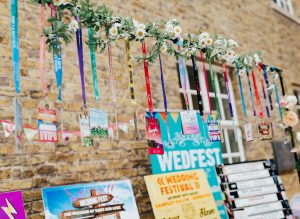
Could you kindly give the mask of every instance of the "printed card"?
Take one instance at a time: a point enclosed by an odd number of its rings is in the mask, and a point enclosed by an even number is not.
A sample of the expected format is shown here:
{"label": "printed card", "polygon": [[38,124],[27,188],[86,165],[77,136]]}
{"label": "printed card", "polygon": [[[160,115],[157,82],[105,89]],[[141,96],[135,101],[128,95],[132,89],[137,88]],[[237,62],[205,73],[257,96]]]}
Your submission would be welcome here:
{"label": "printed card", "polygon": [[58,142],[57,122],[57,114],[56,110],[50,110],[45,107],[41,107],[39,108],[38,109],[38,133],[39,141],[44,142]]}
{"label": "printed card", "polygon": [[91,137],[90,122],[89,116],[85,115],[81,116],[80,115],[79,123],[80,121],[80,127],[81,139],[83,146],[93,146],[93,138]]}
{"label": "printed card", "polygon": [[198,134],[200,132],[197,117],[197,115],[195,111],[183,111],[185,112],[180,112],[181,119],[182,123],[183,134]]}
{"label": "printed card", "polygon": [[108,115],[107,111],[99,110],[91,108],[90,111],[89,118],[90,116],[90,125],[91,135],[92,137],[105,138],[105,139],[108,138]]}
{"label": "printed card", "polygon": [[146,136],[148,144],[148,148],[149,154],[164,154],[161,132],[159,124],[159,120],[158,120],[154,118],[146,118]]}
{"label": "printed card", "polygon": [[252,129],[252,125],[248,123],[249,124],[245,124],[244,127],[245,134],[246,140],[248,142],[254,141],[253,140]]}
{"label": "printed card", "polygon": [[221,141],[221,134],[218,120],[209,120],[211,121],[207,121],[208,129],[208,133],[210,142],[217,142]]}
{"label": "printed card", "polygon": [[270,122],[261,122],[257,124],[258,128],[258,132],[260,140],[271,140],[273,138],[273,134],[272,123]]}

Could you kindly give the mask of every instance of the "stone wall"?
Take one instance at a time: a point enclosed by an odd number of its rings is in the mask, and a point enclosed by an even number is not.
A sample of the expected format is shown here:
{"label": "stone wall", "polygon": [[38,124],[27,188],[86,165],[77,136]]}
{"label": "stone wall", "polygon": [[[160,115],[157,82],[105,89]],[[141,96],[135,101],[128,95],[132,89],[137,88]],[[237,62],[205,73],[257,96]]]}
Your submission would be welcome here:
{"label": "stone wall", "polygon": [[[74,136],[69,144],[65,145],[61,140],[59,144],[46,144],[36,141],[28,142],[25,138],[21,151],[16,151],[13,136],[5,139],[2,133],[0,139],[0,191],[20,189],[24,191],[24,197],[28,218],[43,218],[43,207],[40,188],[65,184],[125,178],[131,178],[141,218],[153,218],[151,207],[144,181],[143,176],[151,173],[149,157],[146,148],[146,143],[143,139],[135,142],[132,129],[128,134],[120,133],[120,142],[99,140],[94,148],[86,148],[81,146],[80,139]],[[297,76],[300,65],[299,41],[300,25],[288,19],[271,8],[271,1],[234,0],[226,1],[211,0],[169,1],[158,0],[148,1],[129,0],[125,2],[120,0],[100,1],[106,4],[118,15],[133,16],[138,20],[145,22],[163,18],[177,18],[181,23],[184,32],[196,32],[201,28],[211,33],[219,33],[226,37],[235,39],[240,45],[238,52],[242,53],[250,51],[265,50],[264,61],[282,67],[286,73],[286,85],[300,80]],[[20,97],[23,108],[23,122],[36,127],[36,108],[44,105],[39,78],[39,7],[31,4],[26,0],[19,2],[20,55],[21,79],[21,93]],[[12,98],[15,96],[12,69],[9,0],[0,0],[0,105],[0,119],[13,120]],[[63,87],[62,91],[63,101],[63,125],[65,130],[79,130],[78,118],[82,104],[80,86],[80,80],[75,42],[67,48],[63,47]],[[97,68],[101,100],[99,104],[95,104],[93,97],[92,82],[88,48],[84,47],[84,51],[88,107],[96,107],[108,110],[113,123],[113,110],[110,96],[108,62],[107,53],[97,54]],[[116,80],[118,111],[118,121],[124,121],[132,116],[133,109],[130,104],[128,86],[128,75],[126,68],[124,42],[120,41],[113,46],[113,63]],[[178,109],[182,108],[178,90],[178,82],[175,59],[168,57],[163,57],[163,62],[166,81],[167,96],[170,109]],[[143,113],[147,106],[145,86],[142,64],[134,62],[135,84],[139,113]],[[245,143],[246,158],[250,160],[268,158],[272,157],[271,145],[267,142],[254,141],[250,144]],[[155,108],[163,108],[161,89],[159,81],[159,67],[157,62],[150,66],[151,83]],[[51,55],[47,54],[46,59],[47,79],[50,89],[50,100],[51,106],[58,107],[56,101],[57,91]],[[289,197],[300,190],[295,172],[283,176]],[[232,73],[238,111],[242,114],[236,78]],[[132,55],[141,54],[141,45],[137,43],[132,43]],[[275,127],[275,135],[277,139],[282,139],[281,130]],[[296,12],[300,17],[300,6],[299,2],[294,1]],[[139,125],[142,137],[144,139],[144,125],[141,119]],[[271,117],[273,121],[278,120],[278,114],[275,110]],[[147,41],[147,45],[151,46],[152,41]],[[88,36],[84,30],[84,39]],[[247,100],[248,95],[245,91]]]}

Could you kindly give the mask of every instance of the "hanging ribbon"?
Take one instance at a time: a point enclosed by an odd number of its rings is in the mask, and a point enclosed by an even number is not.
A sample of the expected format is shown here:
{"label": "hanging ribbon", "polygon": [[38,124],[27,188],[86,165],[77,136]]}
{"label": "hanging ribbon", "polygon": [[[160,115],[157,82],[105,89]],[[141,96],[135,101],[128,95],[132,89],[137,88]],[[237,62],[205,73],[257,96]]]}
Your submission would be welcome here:
{"label": "hanging ribbon", "polygon": [[209,89],[208,80],[207,73],[205,65],[205,61],[204,54],[203,52],[199,53],[201,54],[201,58],[202,62],[203,70],[205,81],[206,89],[207,97],[209,105],[210,115],[212,112],[212,107],[209,93]]}
{"label": "hanging ribbon", "polygon": [[185,102],[186,108],[188,110],[189,110],[189,106],[187,94],[186,89],[187,91],[187,72],[185,63],[184,59],[180,58],[179,58],[178,62],[179,68],[179,74],[180,78],[181,86],[183,90],[183,94]]}
{"label": "hanging ribbon", "polygon": [[[62,85],[62,75],[63,73],[62,68],[62,64],[61,49],[59,41],[56,35],[57,46],[56,51],[58,52],[54,53],[53,51],[54,72],[55,70],[56,79],[58,90],[58,99],[61,103],[62,99],[62,95],[61,93]],[[51,15],[52,17],[56,16],[56,14],[55,10],[51,7]],[[52,26],[52,31],[53,29],[53,24]],[[54,51],[54,48],[53,49]]]}
{"label": "hanging ribbon", "polygon": [[258,89],[255,76],[253,69],[252,71],[252,77],[254,89],[256,101],[257,107],[258,105],[259,117],[262,118],[263,118],[263,112],[261,103]]}
{"label": "hanging ribbon", "polygon": [[12,57],[13,65],[14,77],[15,91],[16,93],[20,93],[20,76],[19,57],[19,39],[18,20],[18,0],[11,0],[11,25],[12,45]]}
{"label": "hanging ribbon", "polygon": [[244,96],[243,88],[242,84],[241,79],[239,68],[237,63],[235,63],[235,64],[237,71],[239,85],[239,89],[242,102],[243,113],[246,120],[247,119],[247,115],[245,103]]}
{"label": "hanging ribbon", "polygon": [[149,111],[152,116],[153,111],[152,94],[151,95],[150,79],[149,75],[148,60],[147,61],[146,56],[147,52],[145,42],[143,42],[142,45],[142,51],[144,58],[144,62],[143,60],[144,65],[144,69],[146,85],[147,97]]}
{"label": "hanging ribbon", "polygon": [[284,97],[286,93],[285,90],[285,88],[282,75],[281,73],[278,73],[281,87],[282,92],[282,96]]}
{"label": "hanging ribbon", "polygon": [[195,57],[193,54],[191,57],[192,61],[194,76],[196,87],[197,96],[198,104],[199,111],[201,116],[203,116],[203,103],[200,91],[200,85],[199,80],[198,69],[196,63]]}
{"label": "hanging ribbon", "polygon": [[98,103],[100,99],[99,95],[98,82],[96,68],[96,58],[94,42],[95,42],[94,37],[94,33],[93,29],[89,28],[88,31],[88,38],[90,45],[90,57],[91,63],[92,75],[93,81],[94,97],[96,102]]}
{"label": "hanging ribbon", "polygon": [[[87,108],[86,103],[85,85],[84,71],[83,54],[82,36],[82,30],[79,26],[79,29],[76,30],[76,39],[77,45],[78,59],[80,72],[81,84],[82,94],[83,106],[85,109]],[[78,21],[78,19],[76,16],[76,20]]]}
{"label": "hanging ribbon", "polygon": [[270,113],[269,109],[268,102],[266,94],[266,90],[264,84],[263,78],[261,77],[262,71],[261,73],[261,68],[259,65],[258,69],[260,74],[260,78],[263,94],[264,99],[266,110],[266,112],[269,119],[270,117]]}
{"label": "hanging ribbon", "polygon": [[218,100],[216,88],[215,75],[213,69],[211,60],[209,60],[210,74],[211,79],[212,83],[212,86],[215,97],[216,113],[217,111],[216,120],[219,117],[220,113]]}
{"label": "hanging ribbon", "polygon": [[223,72],[225,84],[228,98],[228,101],[230,112],[231,117],[233,117],[233,111],[231,98],[229,86],[227,72],[226,66],[227,65],[223,64]]}
{"label": "hanging ribbon", "polygon": [[[264,64],[260,64],[262,69],[263,69],[263,74],[265,81],[265,82],[267,86],[268,89],[270,85],[269,83],[268,74],[267,76],[266,66]],[[268,95],[270,105],[270,109],[273,110],[273,106],[272,101],[271,93],[269,94]]]}
{"label": "hanging ribbon", "polygon": [[256,112],[255,107],[253,94],[250,80],[249,73],[249,69],[250,68],[246,67],[246,72],[248,83],[250,94],[250,95],[252,106],[254,116],[256,116]]}
{"label": "hanging ribbon", "polygon": [[130,44],[129,40],[125,40],[125,46],[127,58],[127,65],[129,76],[129,87],[130,93],[131,103],[134,108],[133,117],[135,119],[133,119],[135,131],[135,138],[137,139],[139,138],[138,123],[137,112],[135,96],[134,81],[133,73],[132,68],[132,64],[131,53]]}
{"label": "hanging ribbon", "polygon": [[112,99],[114,107],[115,124],[116,130],[116,139],[119,139],[118,125],[117,110],[116,98],[115,87],[115,78],[112,66],[112,57],[111,44],[109,44],[108,47],[108,58],[109,62],[110,80],[110,84],[112,95]]}
{"label": "hanging ribbon", "polygon": [[16,149],[19,150],[21,146],[22,136],[23,127],[22,126],[22,109],[21,104],[17,96],[13,99],[14,111],[15,129],[15,141]]}
{"label": "hanging ribbon", "polygon": [[[47,103],[48,95],[48,90],[45,78],[45,50],[46,46],[45,41],[45,36],[42,34],[41,33],[40,40],[40,79],[41,85],[44,95],[46,101]],[[44,28],[45,22],[45,6],[41,4],[41,8],[40,23],[40,32],[42,33]]]}

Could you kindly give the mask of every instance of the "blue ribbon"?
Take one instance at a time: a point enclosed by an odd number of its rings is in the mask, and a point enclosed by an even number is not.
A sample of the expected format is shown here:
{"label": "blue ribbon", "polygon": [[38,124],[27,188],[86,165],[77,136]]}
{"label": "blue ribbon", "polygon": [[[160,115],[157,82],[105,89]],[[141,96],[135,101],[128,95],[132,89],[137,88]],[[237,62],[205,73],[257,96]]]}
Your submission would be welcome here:
{"label": "blue ribbon", "polygon": [[238,65],[239,64],[235,63],[237,71],[238,71],[238,75],[239,89],[242,102],[243,113],[245,118],[247,118],[247,116],[245,102],[243,93],[243,89],[241,79],[239,72]]}
{"label": "blue ribbon", "polygon": [[19,71],[20,73],[19,60],[19,40],[18,21],[18,0],[11,0],[11,24],[12,44],[12,58],[13,62],[14,78],[15,89],[16,93],[20,93],[20,76]]}
{"label": "blue ribbon", "polygon": [[56,77],[56,79],[58,90],[58,100],[61,101],[62,101],[61,89],[62,85],[62,76],[63,72],[62,69],[62,65],[61,48],[59,44],[58,45],[58,50],[59,52],[55,54],[53,54],[54,69]]}
{"label": "blue ribbon", "polygon": [[[266,66],[264,65],[262,65],[263,73],[264,78],[267,86],[268,89],[269,87],[269,81],[266,69]],[[268,95],[271,111],[272,109],[273,111],[273,107],[271,94]]]}

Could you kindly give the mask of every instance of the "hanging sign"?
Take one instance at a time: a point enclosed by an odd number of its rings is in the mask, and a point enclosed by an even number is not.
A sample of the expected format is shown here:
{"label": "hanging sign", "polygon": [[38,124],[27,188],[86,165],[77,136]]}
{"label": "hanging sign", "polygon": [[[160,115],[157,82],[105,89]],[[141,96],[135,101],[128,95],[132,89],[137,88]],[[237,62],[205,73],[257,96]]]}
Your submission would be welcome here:
{"label": "hanging sign", "polygon": [[57,114],[56,110],[49,110],[49,109],[45,107],[42,107],[38,108],[38,133],[39,141],[44,142],[58,142],[57,122]]}
{"label": "hanging sign", "polygon": [[271,140],[273,137],[273,132],[272,123],[267,121],[263,121],[265,122],[259,122],[257,125],[258,133],[260,140]]}
{"label": "hanging sign", "polygon": [[0,193],[0,218],[3,219],[26,219],[24,204],[21,191],[14,191],[10,192]]}
{"label": "hanging sign", "polygon": [[185,112],[180,112],[181,120],[182,120],[182,124],[183,134],[198,134],[200,130],[199,129],[198,121],[197,119],[197,115],[195,111],[183,111]]}
{"label": "hanging sign", "polygon": [[89,113],[90,123],[91,137],[108,138],[108,115],[107,111],[98,110],[93,108],[90,108],[90,115]]}
{"label": "hanging sign", "polygon": [[246,141],[249,142],[253,141],[252,129],[252,125],[249,123],[245,124],[244,126]]}
{"label": "hanging sign", "polygon": [[188,171],[184,171],[178,172],[145,176],[145,180],[153,209],[155,218],[158,219],[174,218],[187,219],[221,219],[205,174],[204,170],[190,170]]}
{"label": "hanging sign", "polygon": [[15,131],[15,127],[16,127],[14,123],[3,121],[2,122],[2,123],[4,134],[6,138],[10,136],[9,135]]}
{"label": "hanging sign", "polygon": [[159,120],[155,118],[153,118],[149,117],[151,118],[146,118],[146,136],[148,144],[148,150],[149,154],[164,154],[164,151],[162,141],[161,133],[160,129]]}
{"label": "hanging sign", "polygon": [[216,142],[221,141],[221,133],[220,129],[219,122],[218,120],[209,120],[211,121],[207,121],[208,130],[209,140],[212,142]]}
{"label": "hanging sign", "polygon": [[101,182],[85,184],[69,185],[50,188],[43,188],[42,191],[45,213],[45,218],[48,219],[60,218],[65,219],[84,218],[105,219],[139,219],[139,216],[130,180],[121,180],[119,181]]}
{"label": "hanging sign", "polygon": [[82,145],[85,146],[93,146],[93,138],[91,137],[90,120],[88,115],[81,115],[79,119],[80,126],[80,130]]}

